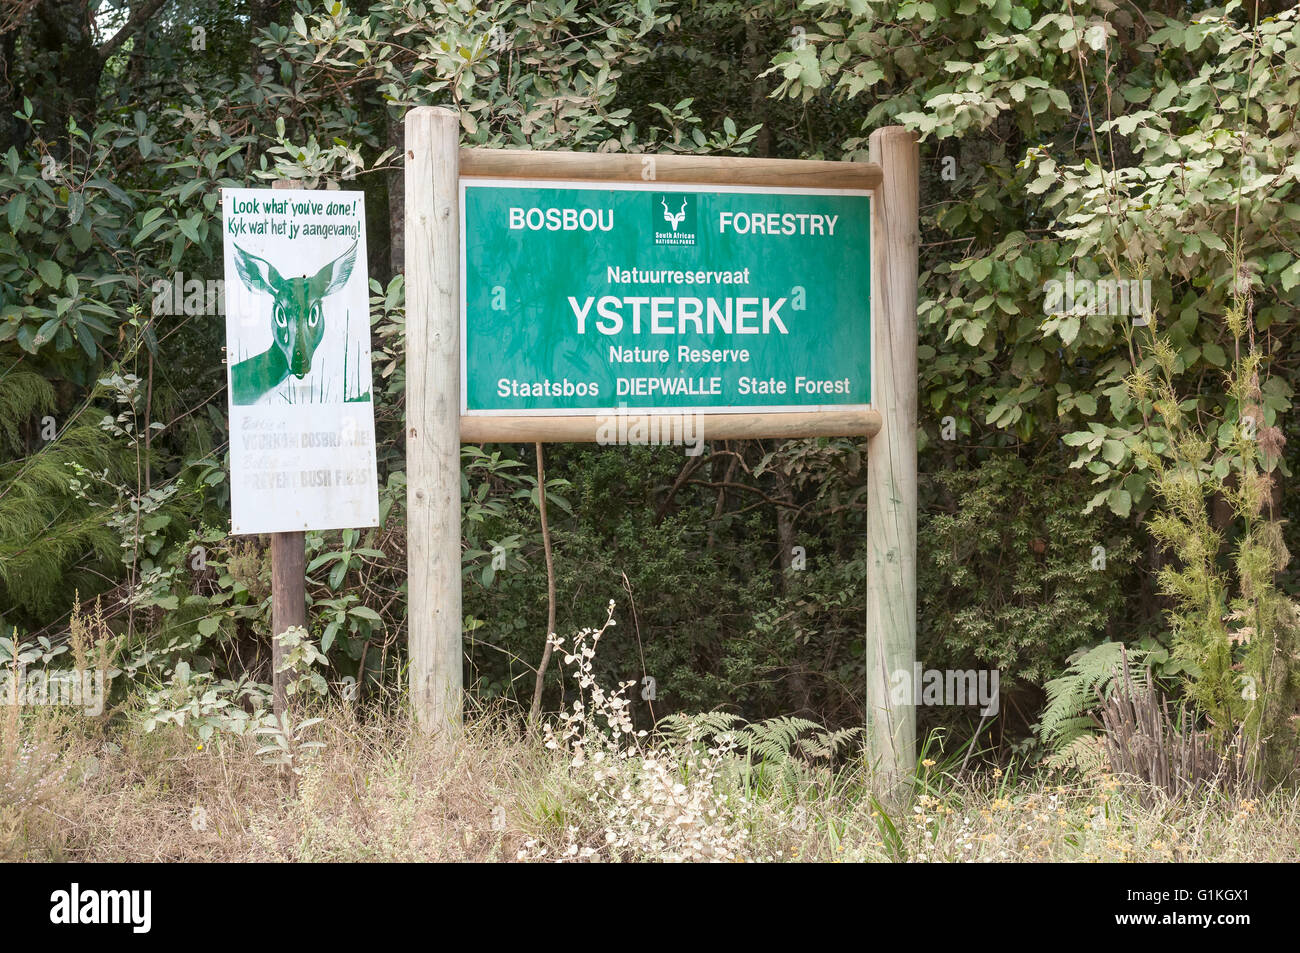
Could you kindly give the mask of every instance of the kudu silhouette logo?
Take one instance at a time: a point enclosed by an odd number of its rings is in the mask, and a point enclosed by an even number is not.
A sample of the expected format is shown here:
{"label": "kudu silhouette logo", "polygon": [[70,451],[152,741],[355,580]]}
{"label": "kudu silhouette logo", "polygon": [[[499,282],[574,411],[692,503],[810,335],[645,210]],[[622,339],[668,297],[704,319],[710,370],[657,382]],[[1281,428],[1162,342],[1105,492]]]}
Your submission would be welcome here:
{"label": "kudu silhouette logo", "polygon": [[656,245],[693,245],[695,241],[696,204],[693,195],[678,193],[654,193],[651,216]]}
{"label": "kudu silhouette logo", "polygon": [[286,278],[267,260],[233,245],[234,262],[239,279],[252,293],[269,295],[271,299],[270,317],[273,343],[266,351],[238,362],[231,369],[232,404],[250,405],[285,381],[290,374],[301,381],[310,371],[314,355],[325,335],[324,299],[339,292],[347,285],[356,262],[357,244],[355,240],[349,249],[310,276]]}
{"label": "kudu silhouette logo", "polygon": [[669,211],[666,200],[661,200],[664,210],[664,218],[671,224],[673,232],[676,232],[686,214],[687,199],[683,198],[681,210],[675,214]]}

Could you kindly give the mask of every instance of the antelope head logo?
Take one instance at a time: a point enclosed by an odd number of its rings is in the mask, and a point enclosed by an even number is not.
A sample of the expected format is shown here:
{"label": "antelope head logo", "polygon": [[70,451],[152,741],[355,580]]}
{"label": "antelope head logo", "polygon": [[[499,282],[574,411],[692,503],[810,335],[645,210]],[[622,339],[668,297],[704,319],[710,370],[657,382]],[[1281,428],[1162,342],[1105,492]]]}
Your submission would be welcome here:
{"label": "antelope head logo", "polygon": [[290,374],[301,380],[311,369],[313,356],[324,336],[323,299],[343,289],[350,278],[356,259],[357,245],[355,241],[349,249],[311,276],[285,278],[266,260],[234,246],[234,258],[237,272],[242,282],[251,292],[271,295],[273,344],[267,351],[238,363],[231,369],[235,404],[252,403],[269,390],[277,386]]}
{"label": "antelope head logo", "polygon": [[671,224],[673,232],[676,232],[684,217],[685,219],[687,200],[684,196],[683,200],[681,210],[675,214],[670,212],[666,204],[666,200],[661,198],[661,203],[664,208],[664,218]]}

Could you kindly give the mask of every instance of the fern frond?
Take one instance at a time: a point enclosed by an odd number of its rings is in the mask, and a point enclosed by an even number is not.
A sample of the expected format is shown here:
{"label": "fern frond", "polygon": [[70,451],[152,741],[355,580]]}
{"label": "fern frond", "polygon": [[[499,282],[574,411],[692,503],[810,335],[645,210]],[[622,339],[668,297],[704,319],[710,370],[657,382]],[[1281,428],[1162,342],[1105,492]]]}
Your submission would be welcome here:
{"label": "fern frond", "polygon": [[[1094,722],[1085,715],[1095,706],[1098,690],[1107,697],[1121,663],[1123,644],[1118,642],[1104,642],[1087,651],[1072,657],[1064,673],[1044,684],[1048,701],[1038,728],[1040,738],[1053,749],[1062,750],[1094,727]],[[1146,652],[1129,648],[1127,652],[1130,675],[1140,677]]]}
{"label": "fern frond", "polygon": [[798,744],[801,751],[810,758],[831,760],[844,749],[850,746],[862,733],[862,727],[854,727],[833,731],[819,730],[809,737],[799,739]]}
{"label": "fern frond", "polygon": [[1073,771],[1086,778],[1098,775],[1107,764],[1106,748],[1098,736],[1090,734],[1080,734],[1067,744],[1047,757],[1047,765],[1050,769]]}
{"label": "fern frond", "polygon": [[661,738],[667,742],[716,741],[722,736],[729,735],[751,760],[780,766],[798,755],[811,759],[831,759],[861,735],[861,729],[856,727],[830,731],[810,720],[794,716],[780,716],[763,721],[750,723],[733,713],[715,711],[691,715],[670,715],[661,720],[657,726]]}
{"label": "fern frond", "polygon": [[732,713],[719,711],[711,711],[691,715],[677,714],[666,716],[657,723],[656,730],[664,741],[680,743],[716,737],[721,734],[732,731],[745,724],[745,720],[739,716]]}
{"label": "fern frond", "polygon": [[790,716],[781,716],[764,721],[747,725],[739,739],[751,757],[757,755],[760,760],[779,764],[788,758],[802,733],[822,731],[822,727],[807,719]]}

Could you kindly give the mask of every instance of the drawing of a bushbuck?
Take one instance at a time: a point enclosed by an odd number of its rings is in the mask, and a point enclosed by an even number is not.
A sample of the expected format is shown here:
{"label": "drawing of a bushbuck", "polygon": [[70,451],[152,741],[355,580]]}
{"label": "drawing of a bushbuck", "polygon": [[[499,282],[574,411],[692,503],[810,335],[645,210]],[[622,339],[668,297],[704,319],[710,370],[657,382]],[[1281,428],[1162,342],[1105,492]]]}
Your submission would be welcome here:
{"label": "drawing of a bushbuck", "polygon": [[251,404],[280,384],[291,374],[300,380],[311,370],[313,355],[324,337],[323,300],[346,286],[355,264],[357,247],[355,240],[350,248],[310,277],[285,278],[266,260],[234,246],[234,258],[237,272],[242,282],[251,292],[271,295],[272,346],[266,351],[235,364],[230,372],[234,403],[238,405]]}

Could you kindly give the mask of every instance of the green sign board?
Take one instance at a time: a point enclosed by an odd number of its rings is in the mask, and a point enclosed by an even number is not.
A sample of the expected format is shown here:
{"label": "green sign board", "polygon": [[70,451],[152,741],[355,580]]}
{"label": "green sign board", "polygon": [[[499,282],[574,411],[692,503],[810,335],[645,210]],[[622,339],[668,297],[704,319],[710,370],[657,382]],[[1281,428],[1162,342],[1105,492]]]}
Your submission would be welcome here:
{"label": "green sign board", "polygon": [[870,403],[870,197],[865,191],[472,179],[461,179],[462,241],[462,414],[598,414],[624,408],[655,412],[776,412],[858,408]]}

